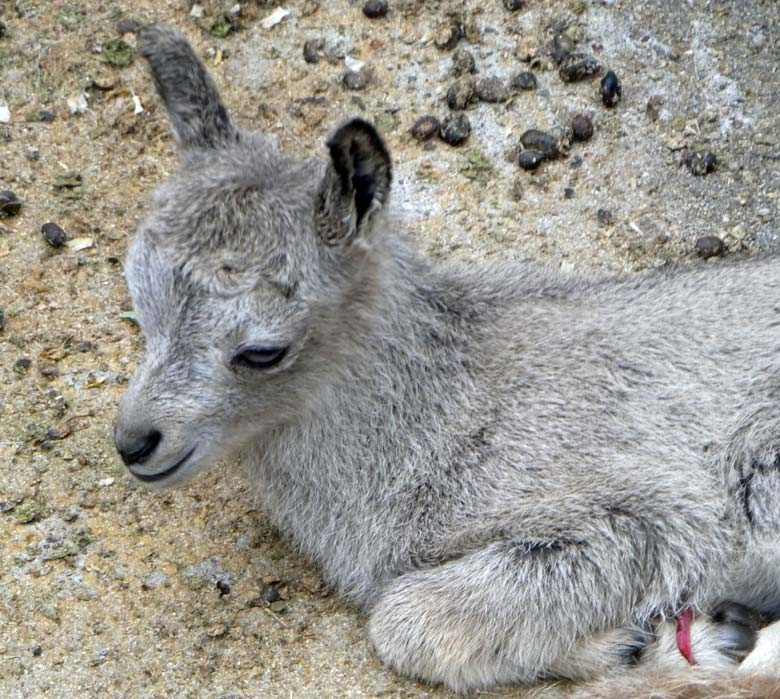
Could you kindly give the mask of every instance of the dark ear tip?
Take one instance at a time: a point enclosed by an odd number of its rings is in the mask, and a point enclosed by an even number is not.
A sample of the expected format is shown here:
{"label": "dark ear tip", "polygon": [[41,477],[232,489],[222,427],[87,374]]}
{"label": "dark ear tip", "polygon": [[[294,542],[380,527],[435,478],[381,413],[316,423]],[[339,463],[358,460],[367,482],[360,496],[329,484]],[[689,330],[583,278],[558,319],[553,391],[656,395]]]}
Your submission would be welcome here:
{"label": "dark ear tip", "polygon": [[355,134],[362,133],[368,135],[375,135],[379,137],[377,129],[369,122],[363,119],[355,117],[340,125],[334,134],[334,137],[341,133],[351,133]]}
{"label": "dark ear tip", "polygon": [[332,150],[343,146],[356,140],[367,142],[374,149],[381,152],[389,161],[389,154],[382,138],[376,128],[368,121],[358,118],[353,118],[340,126],[331,136],[328,140],[326,145]]}
{"label": "dark ear tip", "polygon": [[391,179],[392,165],[390,154],[382,138],[376,128],[369,122],[359,118],[354,118],[341,125],[331,136],[326,143],[331,155],[331,159],[342,180],[342,184],[346,189],[349,179],[354,173],[354,165],[348,164],[360,153],[363,161],[371,161],[376,172],[381,170],[389,183]]}

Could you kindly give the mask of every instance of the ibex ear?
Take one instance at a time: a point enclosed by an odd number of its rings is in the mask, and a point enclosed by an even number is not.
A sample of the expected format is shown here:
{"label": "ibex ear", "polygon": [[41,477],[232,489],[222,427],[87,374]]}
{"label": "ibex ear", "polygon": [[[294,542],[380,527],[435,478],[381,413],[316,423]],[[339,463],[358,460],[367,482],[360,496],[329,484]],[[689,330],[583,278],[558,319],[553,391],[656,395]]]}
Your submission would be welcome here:
{"label": "ibex ear", "polygon": [[238,133],[221,101],[215,84],[185,37],[173,28],[162,26],[151,26],[143,29],[140,35],[142,52],[149,63],[158,93],[166,106],[175,138],[182,148],[203,147],[214,147],[236,139]]}
{"label": "ibex ear", "polygon": [[392,176],[390,156],[380,136],[372,125],[360,119],[355,119],[340,127],[327,142],[331,158],[322,187],[318,214],[320,234],[327,244],[337,244],[350,241],[366,230],[374,213],[382,207],[388,198]]}

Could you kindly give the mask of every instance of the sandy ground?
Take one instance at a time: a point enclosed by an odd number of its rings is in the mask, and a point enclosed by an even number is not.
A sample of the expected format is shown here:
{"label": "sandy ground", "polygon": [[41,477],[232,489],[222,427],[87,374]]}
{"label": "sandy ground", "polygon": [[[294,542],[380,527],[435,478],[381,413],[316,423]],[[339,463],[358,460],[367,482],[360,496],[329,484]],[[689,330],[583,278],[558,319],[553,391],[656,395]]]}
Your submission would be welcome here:
{"label": "sandy ground", "polygon": [[[780,222],[780,118],[777,113],[780,6],[775,0],[710,1],[528,0],[527,9],[509,13],[500,0],[473,2],[390,0],[390,15],[370,21],[351,0],[289,0],[290,16],[269,30],[261,24],[276,5],[243,1],[231,32],[220,38],[218,15],[235,3],[203,2],[199,20],[187,1],[0,0],[0,107],[8,106],[12,122],[0,125],[0,190],[12,189],[24,203],[20,215],[0,221],[0,384],[0,693],[1,697],[162,697],[224,699],[259,697],[445,697],[446,692],[398,678],[380,666],[367,641],[363,619],[322,586],[316,570],[302,560],[257,510],[239,464],[222,463],[185,490],[153,495],[129,482],[114,452],[111,435],[116,404],[144,346],[135,326],[121,314],[130,310],[120,261],[153,188],[176,168],[176,149],[141,59],[119,68],[104,62],[121,19],[169,22],[187,33],[209,65],[237,122],[273,134],[291,152],[321,155],[326,134],[343,118],[359,114],[380,124],[396,161],[394,204],[423,249],[440,256],[518,256],[566,269],[626,272],[695,259],[694,240],[717,234],[733,256],[777,245]],[[520,59],[534,54],[539,87],[499,104],[477,103],[467,110],[474,131],[464,146],[416,142],[407,131],[418,116],[448,114],[445,95],[453,79],[450,50],[435,47],[458,12],[467,30],[459,45],[473,52],[480,75],[506,78],[529,66]],[[599,104],[598,80],[563,84],[549,54],[553,28],[561,23],[623,81],[623,101],[612,111]],[[525,128],[566,126],[576,112],[591,115],[596,136],[531,174],[505,158]],[[366,89],[351,92],[341,85],[345,53],[366,63],[374,75]],[[695,178],[681,162],[685,148],[713,150],[718,159],[716,172]],[[52,220],[89,248],[54,248],[41,236],[41,225]],[[313,65],[303,61],[303,41],[323,37],[327,58]],[[523,690],[507,689],[482,696],[524,696]],[[83,94],[82,114],[69,110]],[[134,95],[144,110],[135,115]]]}

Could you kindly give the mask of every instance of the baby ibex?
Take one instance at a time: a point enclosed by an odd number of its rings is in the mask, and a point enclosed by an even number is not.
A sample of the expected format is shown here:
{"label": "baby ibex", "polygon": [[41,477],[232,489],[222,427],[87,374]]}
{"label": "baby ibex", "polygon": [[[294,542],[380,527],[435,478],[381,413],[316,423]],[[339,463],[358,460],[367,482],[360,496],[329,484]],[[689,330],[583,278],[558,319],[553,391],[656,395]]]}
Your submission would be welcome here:
{"label": "baby ibex", "polygon": [[265,138],[240,130],[230,118],[211,79],[185,39],[171,28],[145,29],[141,43],[182,153],[181,171],[159,190],[128,254],[126,276],[148,349],[121,403],[115,436],[118,451],[136,479],[159,487],[182,483],[216,460],[241,448],[271,520],[323,569],[326,579],[369,616],[369,634],[382,660],[400,673],[461,691],[556,677],[582,680],[616,673],[633,665],[672,670],[689,666],[780,673],[780,629],[771,623],[780,618],[780,257],[775,255],[647,274],[624,280],[561,276],[526,263],[435,264],[415,252],[386,212],[391,184],[391,158],[373,126],[358,119],[344,124],[328,140],[328,162],[288,158]]}

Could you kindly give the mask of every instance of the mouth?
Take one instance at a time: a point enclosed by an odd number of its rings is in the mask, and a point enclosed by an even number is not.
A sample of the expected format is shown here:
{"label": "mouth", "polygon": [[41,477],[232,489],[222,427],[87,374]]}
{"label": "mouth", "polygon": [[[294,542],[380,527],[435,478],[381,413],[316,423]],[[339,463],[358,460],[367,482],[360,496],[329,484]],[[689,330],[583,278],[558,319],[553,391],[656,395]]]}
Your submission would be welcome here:
{"label": "mouth", "polygon": [[131,473],[138,479],[143,482],[154,482],[166,479],[171,476],[183,466],[188,461],[195,451],[197,447],[194,447],[178,461],[167,469],[156,473],[147,474],[139,473],[131,469]]}

